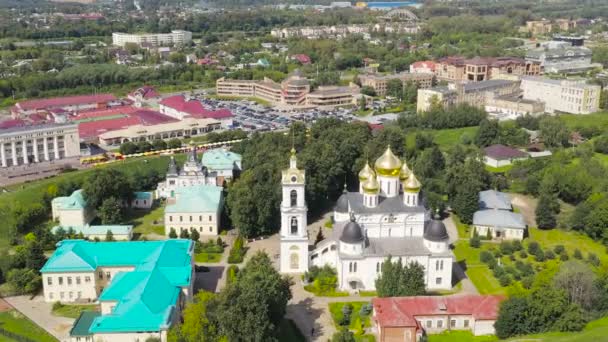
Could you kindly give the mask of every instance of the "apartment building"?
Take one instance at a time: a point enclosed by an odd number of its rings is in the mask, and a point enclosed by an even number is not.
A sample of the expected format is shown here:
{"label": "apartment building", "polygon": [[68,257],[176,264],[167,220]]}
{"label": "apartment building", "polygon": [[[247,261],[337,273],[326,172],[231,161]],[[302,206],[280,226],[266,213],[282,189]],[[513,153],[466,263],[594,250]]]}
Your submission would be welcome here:
{"label": "apartment building", "polygon": [[0,166],[3,168],[42,162],[54,161],[67,158],[78,157],[80,152],[78,125],[69,123],[62,124],[54,123],[47,123],[43,124],[23,125],[17,125],[8,128],[0,129]]}
{"label": "apartment building", "polygon": [[324,37],[344,37],[353,34],[369,34],[374,32],[385,33],[417,34],[419,27],[417,24],[410,22],[386,22],[384,23],[378,23],[373,25],[365,24],[336,25],[330,26],[310,26],[302,27],[280,28],[271,30],[271,35],[276,38],[287,39],[297,37],[301,37],[311,39],[316,39]]}
{"label": "apartment building", "polygon": [[145,33],[133,34],[117,32],[112,34],[112,39],[113,45],[123,47],[128,43],[132,43],[141,46],[145,45],[152,46],[164,46],[190,43],[192,40],[192,32],[181,30],[174,30],[170,33]]}
{"label": "apartment building", "polygon": [[519,91],[519,81],[503,80],[497,79],[485,81],[468,83],[461,83],[451,84],[447,87],[443,86],[426,89],[419,89],[417,99],[417,112],[424,112],[429,111],[434,103],[440,105],[444,108],[462,104],[468,104],[475,107],[484,108],[490,100],[498,97],[516,95]]}
{"label": "apartment building", "polygon": [[219,234],[221,212],[223,205],[223,188],[212,185],[194,185],[175,189],[167,199],[164,218],[165,224],[165,232],[167,237],[173,229],[178,236],[184,230],[188,232],[194,229],[200,234],[201,238],[211,235],[215,236]]}
{"label": "apartment building", "polygon": [[526,77],[522,79],[521,86],[524,99],[540,101],[545,104],[545,111],[549,113],[561,112],[573,114],[590,114],[598,111],[599,107],[601,90],[601,86],[586,83],[586,80],[559,80],[537,77]]}
{"label": "apartment building", "polygon": [[540,63],[532,61],[527,61],[521,58],[507,57],[487,58],[477,57],[470,59],[452,56],[440,59],[436,64],[435,69],[435,75],[438,80],[458,82],[456,81],[478,82],[501,78],[507,75],[525,76],[526,75],[540,75],[541,71]]}
{"label": "apartment building", "polygon": [[403,72],[401,73],[384,75],[372,74],[368,74],[358,75],[362,86],[367,86],[373,88],[378,96],[385,96],[387,91],[387,86],[390,80],[397,80],[401,81],[404,87],[409,82],[413,82],[417,84],[419,88],[423,88],[423,89],[432,87],[434,77],[434,73],[413,73]]}
{"label": "apartment building", "polygon": [[163,241],[111,242],[96,242],[81,240],[65,240],[60,242],[53,254],[41,269],[44,300],[49,303],[57,302],[74,303],[99,302],[100,311],[85,311],[75,322],[70,332],[70,341],[95,341],[103,342],[126,341],[143,341],[149,338],[158,338],[162,341],[167,341],[167,333],[172,325],[178,323],[186,303],[192,300],[194,279],[194,243],[190,240],[171,239]]}
{"label": "apartment building", "polygon": [[551,33],[553,26],[550,20],[539,20],[537,21],[527,21],[526,24],[526,31],[530,33],[534,36],[541,35],[545,35]]}

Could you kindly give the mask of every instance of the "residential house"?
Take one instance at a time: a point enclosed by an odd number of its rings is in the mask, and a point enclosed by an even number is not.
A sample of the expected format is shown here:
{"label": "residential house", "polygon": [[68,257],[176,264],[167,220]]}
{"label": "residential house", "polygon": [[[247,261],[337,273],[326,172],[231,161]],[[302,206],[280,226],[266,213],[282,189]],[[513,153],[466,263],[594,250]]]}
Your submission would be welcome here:
{"label": "residential house", "polygon": [[508,194],[493,190],[488,190],[479,192],[479,210],[474,213],[473,220],[473,225],[474,229],[471,232],[472,237],[476,232],[480,237],[489,237],[492,239],[501,240],[505,239],[512,240],[522,240],[525,236],[527,226],[521,214],[514,212],[511,202],[511,198]]}

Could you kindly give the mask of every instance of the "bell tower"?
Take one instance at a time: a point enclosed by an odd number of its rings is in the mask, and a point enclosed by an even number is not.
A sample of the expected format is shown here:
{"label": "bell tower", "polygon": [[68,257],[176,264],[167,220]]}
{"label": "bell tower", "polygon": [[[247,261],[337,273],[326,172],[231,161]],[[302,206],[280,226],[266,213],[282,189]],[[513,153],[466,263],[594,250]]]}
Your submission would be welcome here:
{"label": "bell tower", "polygon": [[296,151],[292,147],[289,168],[282,171],[282,200],[280,209],[281,213],[280,250],[280,269],[281,273],[302,273],[308,270],[309,263],[308,254],[307,210],[305,198],[305,172],[297,168],[297,162]]}

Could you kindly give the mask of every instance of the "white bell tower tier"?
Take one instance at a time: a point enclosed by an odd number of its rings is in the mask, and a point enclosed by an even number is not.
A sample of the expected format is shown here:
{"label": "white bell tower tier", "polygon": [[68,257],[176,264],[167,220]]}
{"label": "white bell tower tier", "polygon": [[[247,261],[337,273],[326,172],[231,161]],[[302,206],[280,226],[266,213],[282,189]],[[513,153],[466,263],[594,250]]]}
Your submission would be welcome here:
{"label": "white bell tower tier", "polygon": [[307,228],[307,208],[305,198],[305,171],[297,169],[297,161],[295,149],[291,149],[290,168],[282,171],[282,197],[281,208],[280,255],[280,273],[303,273],[308,270],[309,262],[308,254],[309,242]]}

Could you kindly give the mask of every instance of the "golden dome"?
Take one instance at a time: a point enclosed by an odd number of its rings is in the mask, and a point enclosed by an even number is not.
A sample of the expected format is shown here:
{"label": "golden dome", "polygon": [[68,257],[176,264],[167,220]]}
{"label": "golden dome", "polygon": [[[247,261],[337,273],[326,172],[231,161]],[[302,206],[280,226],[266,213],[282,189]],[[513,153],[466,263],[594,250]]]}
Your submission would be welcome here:
{"label": "golden dome", "polygon": [[419,192],[421,187],[421,184],[414,174],[413,171],[408,178],[403,184],[404,191],[409,192]]}
{"label": "golden dome", "polygon": [[402,163],[399,158],[394,155],[389,146],[388,145],[387,149],[381,157],[376,160],[375,164],[375,168],[377,173],[383,176],[389,176],[395,177],[399,176]]}
{"label": "golden dome", "polygon": [[401,168],[399,177],[402,182],[408,179],[408,178],[412,172],[409,168],[405,162],[404,162]]}
{"label": "golden dome", "polygon": [[366,180],[375,175],[374,171],[373,170],[369,165],[369,161],[368,163],[367,161],[363,169],[359,172],[358,176],[360,181],[362,182]]}
{"label": "golden dome", "polygon": [[376,175],[371,174],[373,175],[365,181],[362,185],[362,187],[365,193],[370,194],[377,194],[379,191],[380,186],[375,176]]}

